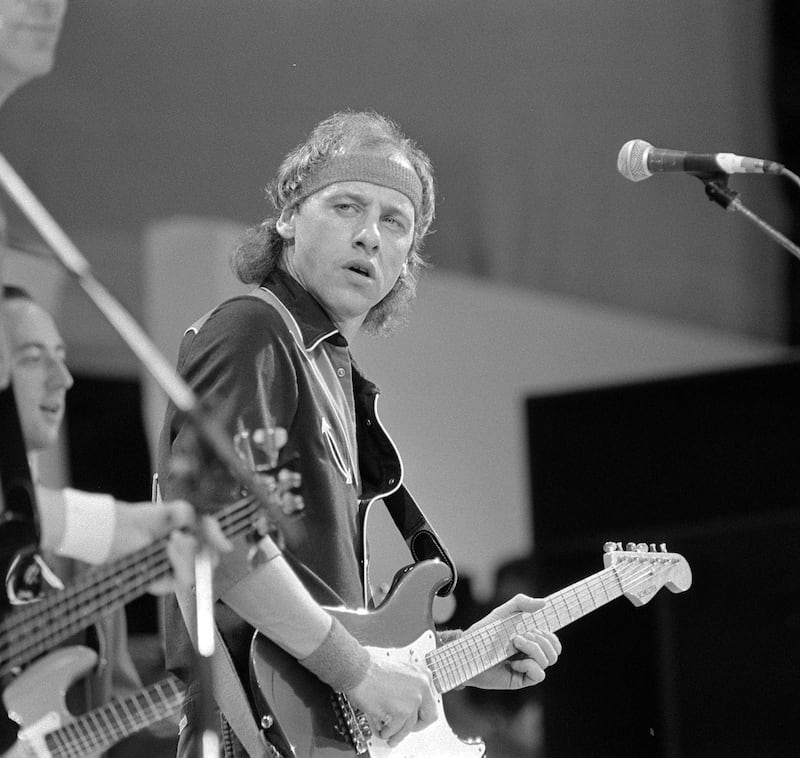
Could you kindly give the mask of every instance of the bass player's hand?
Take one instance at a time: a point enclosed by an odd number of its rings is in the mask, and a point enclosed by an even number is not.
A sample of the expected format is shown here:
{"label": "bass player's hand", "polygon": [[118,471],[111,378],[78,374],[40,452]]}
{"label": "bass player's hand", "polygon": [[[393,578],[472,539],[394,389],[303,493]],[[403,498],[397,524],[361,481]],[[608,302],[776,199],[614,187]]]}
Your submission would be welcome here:
{"label": "bass player's hand", "polygon": [[366,714],[373,732],[393,747],[411,732],[424,729],[436,720],[438,714],[429,673],[425,670],[408,663],[390,658],[386,649],[367,647],[371,660],[366,675],[359,684],[345,693],[352,705]]}

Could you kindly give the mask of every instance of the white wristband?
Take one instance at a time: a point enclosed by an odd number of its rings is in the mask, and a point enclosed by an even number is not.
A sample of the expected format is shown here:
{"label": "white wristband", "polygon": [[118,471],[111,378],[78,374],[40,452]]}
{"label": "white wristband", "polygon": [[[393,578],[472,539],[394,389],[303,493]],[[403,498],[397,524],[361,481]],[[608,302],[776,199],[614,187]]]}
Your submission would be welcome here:
{"label": "white wristband", "polygon": [[110,553],[114,536],[116,516],[115,500],[111,495],[89,493],[68,488],[62,490],[64,498],[65,508],[65,520],[64,531],[60,544],[55,550],[58,554],[77,559],[93,564],[100,564],[107,560]]}

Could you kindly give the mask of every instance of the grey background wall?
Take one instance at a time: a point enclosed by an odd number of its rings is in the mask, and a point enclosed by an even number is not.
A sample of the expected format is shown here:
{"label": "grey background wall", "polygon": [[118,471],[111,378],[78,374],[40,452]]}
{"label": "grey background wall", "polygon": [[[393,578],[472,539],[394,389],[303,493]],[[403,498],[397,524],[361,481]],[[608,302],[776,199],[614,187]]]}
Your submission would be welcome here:
{"label": "grey background wall", "polygon": [[[174,0],[167,2],[77,0],[69,6],[55,72],[14,95],[0,118],[0,146],[39,196],[90,256],[99,273],[140,316],[142,226],[153,218],[185,213],[254,222],[264,215],[263,189],[280,158],[318,119],[337,109],[370,107],[391,114],[429,151],[439,172],[439,218],[427,252],[439,267],[770,338],[782,336],[784,258],[755,229],[706,202],[700,183],[683,176],[653,178],[637,187],[615,173],[616,152],[627,139],[644,138],[656,145],[704,152],[722,150],[775,158],[769,82],[769,2],[618,0],[505,0],[488,4],[463,0],[353,1]],[[778,180],[738,176],[733,183],[748,204],[780,228],[787,221]],[[73,292],[66,293],[65,322],[76,359],[82,360],[83,333],[94,314]],[[110,362],[119,370],[136,370],[123,349]]]}

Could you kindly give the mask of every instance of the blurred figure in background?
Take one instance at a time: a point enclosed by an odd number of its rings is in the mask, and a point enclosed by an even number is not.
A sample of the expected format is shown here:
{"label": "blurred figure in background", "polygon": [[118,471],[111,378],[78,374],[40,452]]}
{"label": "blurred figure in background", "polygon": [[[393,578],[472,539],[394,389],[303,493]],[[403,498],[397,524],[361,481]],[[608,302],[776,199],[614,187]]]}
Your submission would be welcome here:
{"label": "blurred figure in background", "polygon": [[[110,496],[65,489],[50,489],[37,482],[37,455],[57,444],[64,415],[66,394],[74,382],[66,364],[66,348],[52,317],[23,290],[12,286],[4,286],[2,307],[8,335],[12,382],[16,390],[16,397],[25,445],[30,459],[40,511],[44,514],[51,510],[63,511],[67,508],[85,508],[95,514],[94,524],[84,523],[80,534],[66,530],[68,539],[75,542],[66,546],[51,533],[52,519],[43,518],[42,548],[45,560],[63,582],[68,583],[88,567],[85,563],[65,556],[85,551],[86,557],[99,559],[126,551],[132,546],[145,546],[153,537],[147,533],[137,534],[135,527],[108,531],[94,527],[106,521],[109,512],[145,508],[156,514],[167,513],[163,507],[147,503],[136,506],[119,504]],[[100,664],[92,676],[72,688],[68,702],[76,714],[104,704],[112,697],[131,693],[141,688],[142,683],[128,649],[125,609],[121,608],[104,617],[96,627],[69,640],[69,644],[82,644],[98,648]],[[129,738],[124,749],[145,749],[153,740],[143,735]],[[94,540],[106,540],[103,546]]]}
{"label": "blurred figure in background", "polygon": [[[25,497],[27,510],[36,509],[42,533],[40,546],[64,563],[60,568],[66,571],[70,557],[98,563],[128,554],[172,532],[168,553],[182,582],[191,582],[192,555],[197,541],[190,535],[174,531],[195,525],[194,511],[188,503],[174,502],[164,506],[124,504],[104,496],[106,517],[96,522],[97,496],[44,488],[36,487],[39,503]],[[24,339],[20,329],[43,326],[50,336],[58,335],[50,315],[30,300],[24,292],[10,290],[12,304],[0,308],[0,398],[3,459],[0,468],[0,513],[6,509],[6,487],[12,479],[15,486],[24,480],[27,489],[33,490],[26,455],[53,445],[63,418],[63,395],[73,381],[63,362],[63,353],[52,358],[41,355],[38,347],[25,348],[11,359],[5,325],[11,311],[15,338]],[[0,0],[0,107],[20,86],[51,71],[68,0]],[[124,645],[124,628],[116,618],[103,625],[106,645],[119,652],[105,674],[106,684],[118,691],[139,681]],[[16,730],[3,713],[0,717],[0,751],[13,744]],[[0,284],[4,283],[3,265],[6,253],[5,216],[0,206]],[[12,362],[16,370],[20,403],[29,410],[21,421],[11,382]],[[206,531],[217,549],[228,549],[218,529],[213,525]],[[15,538],[3,541],[3,555],[24,547]],[[49,378],[43,377],[44,365],[49,363]]]}

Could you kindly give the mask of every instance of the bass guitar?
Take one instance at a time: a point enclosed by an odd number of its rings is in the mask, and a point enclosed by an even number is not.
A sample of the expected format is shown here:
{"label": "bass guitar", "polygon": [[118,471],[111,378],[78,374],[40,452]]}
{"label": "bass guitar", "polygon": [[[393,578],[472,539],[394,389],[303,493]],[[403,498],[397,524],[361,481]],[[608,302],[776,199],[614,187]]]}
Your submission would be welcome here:
{"label": "bass guitar", "polygon": [[447,725],[442,704],[442,695],[508,658],[513,652],[511,641],[516,635],[535,628],[554,632],[622,595],[638,607],[647,602],[665,585],[673,592],[684,592],[691,584],[691,571],[684,557],[644,544],[622,551],[620,543],[606,543],[605,569],[547,597],[545,607],[533,613],[515,613],[499,621],[465,632],[459,639],[437,647],[431,606],[436,591],[450,579],[450,569],[438,561],[423,561],[399,573],[381,606],[369,612],[335,608],[327,609],[364,645],[385,648],[386,656],[426,667],[430,673],[438,709],[438,719],[422,731],[412,732],[394,749],[372,732],[364,715],[354,709],[343,694],[334,692],[260,633],[255,635],[251,647],[251,685],[266,737],[283,755],[307,758],[342,758],[343,754],[379,758],[475,758],[484,754],[486,748],[480,739],[462,740]]}
{"label": "bass guitar", "polygon": [[36,661],[5,689],[3,700],[10,716],[22,726],[12,755],[27,758],[95,758],[123,739],[178,713],[182,703],[185,687],[177,678],[170,676],[126,696],[114,698],[102,706],[76,717],[69,712],[65,700],[66,692],[73,683],[90,672],[97,664],[97,653],[80,645],[61,649]]}
{"label": "bass guitar", "polygon": [[[67,587],[42,597],[37,602],[13,608],[0,618],[0,678],[4,683],[21,672],[22,667],[50,651],[57,645],[146,592],[151,585],[170,576],[172,571],[166,548],[168,539],[164,538],[109,564],[92,568],[82,573]],[[255,497],[247,497],[216,510],[214,514],[225,536],[232,539],[244,535],[262,532],[271,515],[270,509],[279,508],[286,513],[302,507],[299,496],[292,494],[297,480],[292,476],[283,477],[284,467],[273,466],[259,471],[263,485],[267,487],[268,507]],[[276,459],[278,447],[273,435],[260,447],[268,447]],[[206,472],[207,492],[214,493],[210,476],[214,471],[210,467]],[[27,682],[24,678],[17,682],[16,692],[20,695]],[[11,745],[11,734],[0,748]],[[5,720],[12,735],[14,724]]]}
{"label": "bass guitar", "polygon": [[[78,632],[145,593],[150,585],[171,575],[171,566],[166,551],[167,539],[162,539],[112,563],[92,568],[79,575],[75,581],[62,590],[45,596],[37,602],[10,610],[0,621],[0,678],[16,673],[20,667],[29,663]],[[226,506],[215,514],[224,534],[231,539],[250,532],[262,513],[262,506],[258,500],[248,497]]]}

